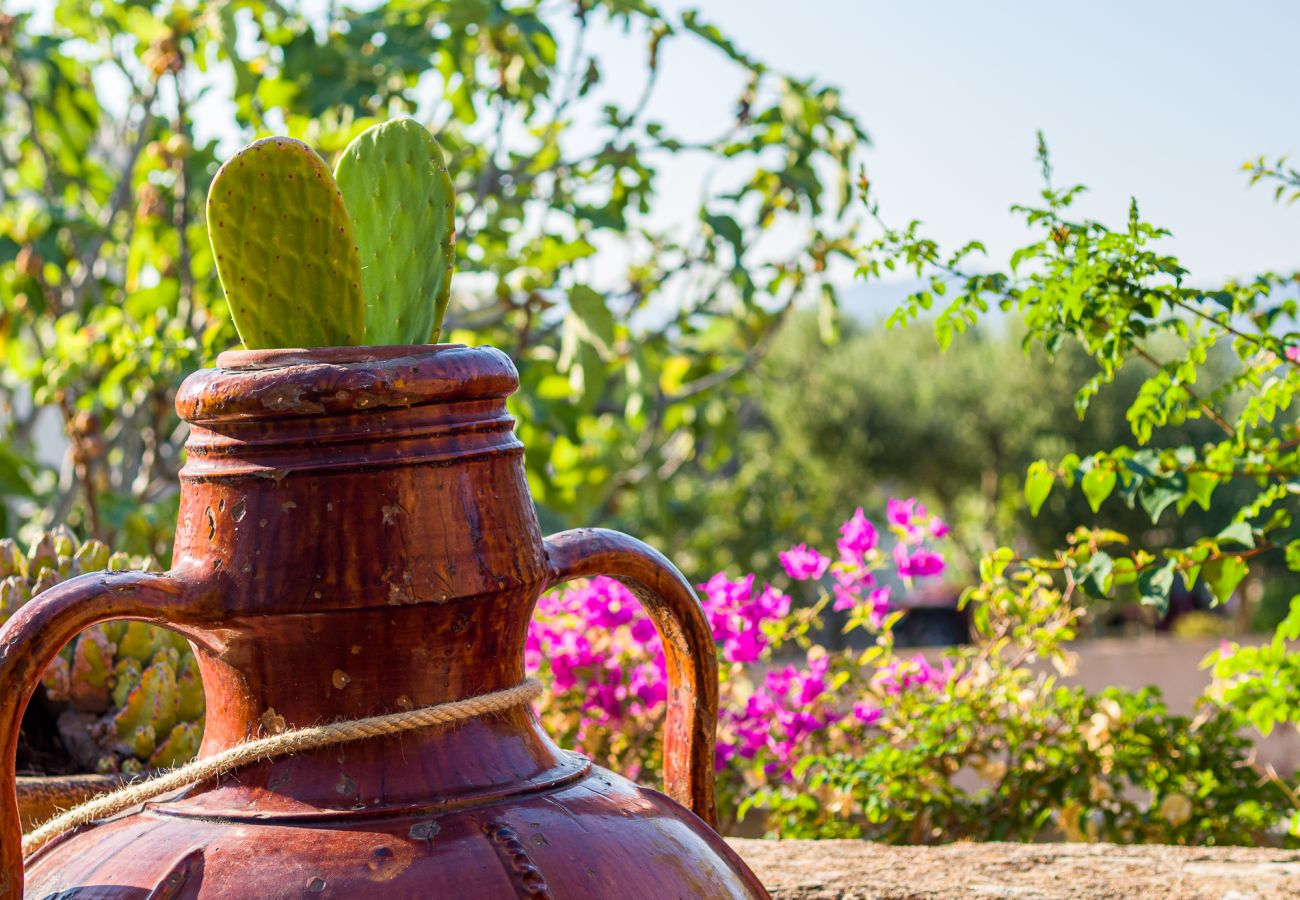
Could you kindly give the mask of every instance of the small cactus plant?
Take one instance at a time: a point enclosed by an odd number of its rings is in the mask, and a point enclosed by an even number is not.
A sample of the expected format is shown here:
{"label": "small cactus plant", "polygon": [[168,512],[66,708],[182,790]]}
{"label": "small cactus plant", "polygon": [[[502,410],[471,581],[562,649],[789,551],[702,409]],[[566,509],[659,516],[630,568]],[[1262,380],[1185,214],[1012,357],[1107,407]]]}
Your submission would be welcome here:
{"label": "small cactus plant", "polygon": [[[129,772],[181,764],[194,756],[201,740],[205,706],[197,665],[189,644],[177,634],[145,623],[121,621],[91,626],[61,651],[42,676],[43,699],[54,715],[61,744],[82,771]],[[70,530],[62,526],[41,535],[26,554],[10,539],[0,540],[0,624],[46,588],[86,571],[129,569],[158,570],[155,561],[111,553],[100,541],[79,542]]]}
{"label": "small cactus plant", "polygon": [[454,252],[454,191],[441,148],[427,129],[408,117],[375,125],[357,136],[343,152],[333,174],[318,155],[303,142],[278,136],[254,142],[225,163],[214,178],[208,197],[208,227],[221,281],[241,340],[248,349],[421,343],[437,341],[448,303]]}

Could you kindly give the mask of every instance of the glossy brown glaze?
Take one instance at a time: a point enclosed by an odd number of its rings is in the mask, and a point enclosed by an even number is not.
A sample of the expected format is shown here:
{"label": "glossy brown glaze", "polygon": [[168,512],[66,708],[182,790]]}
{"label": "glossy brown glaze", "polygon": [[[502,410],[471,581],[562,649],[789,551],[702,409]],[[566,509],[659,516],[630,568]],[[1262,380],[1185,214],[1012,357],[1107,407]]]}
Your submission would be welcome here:
{"label": "glossy brown glaze", "polygon": [[43,666],[73,634],[94,622],[123,617],[166,623],[188,636],[198,652],[209,707],[202,756],[271,728],[302,726],[440,703],[513,686],[524,677],[523,649],[528,620],[540,592],[566,580],[598,574],[617,576],[642,600],[664,639],[670,680],[663,795],[633,784],[553,745],[529,709],[260,763],[55,842],[27,861],[27,896],[166,897],[611,897],[765,897],[762,887],[713,830],[713,753],[717,706],[716,658],[705,618],[687,581],[658,552],[625,535],[595,529],[569,532],[542,540],[504,399],[518,384],[513,364],[496,350],[444,346],[229,353],[182,385],[177,408],[191,425],[173,567],[167,574],[86,575],[45,592],[0,629],[0,725],[5,739],[0,800],[1,896],[18,896],[22,882],[13,764],[18,721]]}

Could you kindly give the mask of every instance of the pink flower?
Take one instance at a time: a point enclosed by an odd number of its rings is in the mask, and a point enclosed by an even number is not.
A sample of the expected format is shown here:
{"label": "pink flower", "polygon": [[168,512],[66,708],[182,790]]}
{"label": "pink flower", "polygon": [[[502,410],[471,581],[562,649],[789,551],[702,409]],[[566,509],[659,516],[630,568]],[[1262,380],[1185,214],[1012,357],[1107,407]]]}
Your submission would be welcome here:
{"label": "pink flower", "polygon": [[790,597],[769,584],[753,602],[747,611],[743,613],[750,621],[756,624],[765,621],[783,618],[789,613],[792,601]]}
{"label": "pink flower", "polygon": [[751,574],[738,581],[732,581],[722,573],[718,573],[699,588],[704,592],[703,604],[715,639],[723,645],[722,657],[731,662],[751,662],[757,660],[767,648],[769,642],[761,627],[763,622],[781,618],[788,614],[792,600],[787,595],[767,584],[756,596],[754,592],[755,575]]}
{"label": "pink flower", "polygon": [[830,563],[830,559],[804,544],[792,546],[789,550],[779,554],[780,561],[788,575],[795,580],[816,580],[823,576]]}
{"label": "pink flower", "polygon": [[886,517],[891,526],[908,529],[914,516],[923,516],[925,512],[924,507],[919,505],[916,499],[900,500],[893,498],[888,500]]}
{"label": "pink flower", "polygon": [[864,555],[876,547],[878,542],[877,528],[864,516],[863,508],[859,507],[851,518],[844,522],[840,528],[841,536],[837,543],[837,548],[843,561],[856,564],[861,562]]}
{"label": "pink flower", "polygon": [[730,662],[746,663],[756,661],[767,647],[767,640],[757,626],[751,626],[744,631],[726,639],[723,643],[723,658]]}
{"label": "pink flower", "polygon": [[718,759],[722,764],[736,757],[747,760],[760,758],[768,775],[789,779],[791,767],[799,756],[806,752],[806,740],[842,718],[836,711],[825,708],[824,702],[828,695],[826,679],[831,659],[823,656],[809,659],[803,669],[790,665],[768,671],[762,683],[741,707],[724,708],[721,713],[722,737],[719,741]]}
{"label": "pink flower", "polygon": [[883,716],[883,710],[877,707],[872,706],[864,702],[853,703],[852,712],[855,718],[864,725],[871,725],[880,720]]}
{"label": "pink flower", "polygon": [[883,586],[872,591],[869,598],[871,603],[870,622],[872,628],[878,629],[882,627],[884,620],[889,613],[891,590],[890,586]]}
{"label": "pink flower", "polygon": [[901,533],[902,539],[908,543],[919,543],[929,536],[941,538],[947,535],[949,531],[947,524],[937,516],[930,516],[925,506],[914,498],[905,500],[889,499],[887,506],[887,518],[891,526]]}
{"label": "pink flower", "polygon": [[652,621],[647,617],[643,615],[638,617],[631,623],[630,632],[633,640],[640,644],[647,644],[657,640],[657,632]]}
{"label": "pink flower", "polygon": [[910,659],[900,660],[881,669],[875,676],[876,683],[888,694],[896,695],[911,687],[922,687],[937,690],[944,689],[953,678],[953,667],[950,659],[944,659],[943,670],[935,669],[919,652]]}
{"label": "pink flower", "polygon": [[945,568],[945,562],[942,555],[922,548],[909,552],[908,547],[901,542],[894,546],[893,555],[899,576],[906,579],[934,576],[942,573]]}
{"label": "pink flower", "polygon": [[1293,362],[1300,362],[1300,345],[1287,347],[1284,352],[1286,360]]}
{"label": "pink flower", "polygon": [[851,609],[859,604],[862,600],[862,591],[875,584],[874,576],[867,572],[860,569],[853,569],[848,571],[838,570],[833,573],[834,583],[832,591],[835,598],[833,605],[833,611],[842,611]]}

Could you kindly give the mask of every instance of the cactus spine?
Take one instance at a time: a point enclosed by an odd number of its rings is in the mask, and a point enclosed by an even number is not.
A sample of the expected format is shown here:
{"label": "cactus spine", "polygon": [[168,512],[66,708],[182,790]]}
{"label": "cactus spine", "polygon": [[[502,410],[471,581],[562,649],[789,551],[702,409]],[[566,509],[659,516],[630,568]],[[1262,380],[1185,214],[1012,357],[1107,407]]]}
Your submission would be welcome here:
{"label": "cactus spine", "polygon": [[363,342],[364,324],[361,273],[351,220],[330,170],[312,149],[298,140],[278,137],[256,141],[225,162],[213,180],[207,202],[208,227],[220,277],[240,339],[249,349],[354,345]]}
{"label": "cactus spine", "polygon": [[437,342],[448,303],[455,245],[454,190],[441,147],[426,128],[410,118],[400,118],[368,128],[350,143],[337,162],[335,176],[354,225],[360,259],[365,307],[365,340],[369,345]]}
{"label": "cactus spine", "polygon": [[[57,718],[58,738],[75,763],[85,771],[130,771],[181,764],[194,756],[201,740],[205,706],[196,661],[188,643],[177,634],[145,623],[120,621],[89,627],[57,655],[42,677],[43,695],[32,702],[45,702]],[[0,540],[0,624],[14,614],[22,605],[48,587],[87,571],[157,568],[151,560],[134,559],[124,554],[113,554],[99,541],[78,542],[70,530],[60,527],[39,537],[25,555],[12,540]]]}

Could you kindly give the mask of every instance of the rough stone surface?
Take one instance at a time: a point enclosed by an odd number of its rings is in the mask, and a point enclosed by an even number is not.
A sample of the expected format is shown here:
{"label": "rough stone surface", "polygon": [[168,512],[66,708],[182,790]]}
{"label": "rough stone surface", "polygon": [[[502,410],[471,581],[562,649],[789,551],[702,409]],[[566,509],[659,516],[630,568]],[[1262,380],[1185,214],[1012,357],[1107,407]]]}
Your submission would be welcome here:
{"label": "rough stone surface", "polygon": [[965,900],[969,898],[1026,898],[1030,900],[1140,898],[1171,900],[1259,900],[1300,897],[1300,852],[1239,848],[1214,848],[1096,844],[1025,844],[965,843],[934,847],[900,847],[845,840],[801,841],[729,840],[778,900]]}

